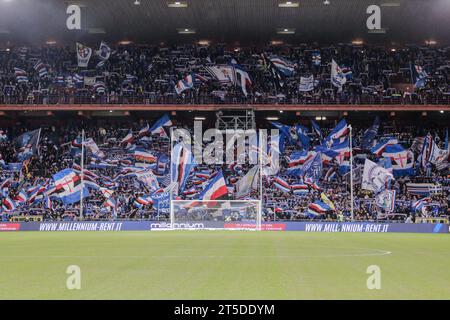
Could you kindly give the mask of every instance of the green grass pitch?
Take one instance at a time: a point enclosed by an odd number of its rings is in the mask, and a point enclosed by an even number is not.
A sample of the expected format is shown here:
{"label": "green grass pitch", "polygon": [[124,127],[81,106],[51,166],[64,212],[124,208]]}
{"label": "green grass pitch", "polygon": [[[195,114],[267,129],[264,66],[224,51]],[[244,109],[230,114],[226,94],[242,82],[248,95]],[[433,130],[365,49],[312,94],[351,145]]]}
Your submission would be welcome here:
{"label": "green grass pitch", "polygon": [[[392,234],[275,232],[203,231],[186,231],[148,232],[40,232],[0,233],[0,299],[450,299],[450,236],[443,234]],[[66,286],[68,265],[78,265],[81,269],[81,290],[68,290]],[[369,265],[379,265],[381,272],[381,290],[367,290],[366,281],[369,276],[366,272]]]}

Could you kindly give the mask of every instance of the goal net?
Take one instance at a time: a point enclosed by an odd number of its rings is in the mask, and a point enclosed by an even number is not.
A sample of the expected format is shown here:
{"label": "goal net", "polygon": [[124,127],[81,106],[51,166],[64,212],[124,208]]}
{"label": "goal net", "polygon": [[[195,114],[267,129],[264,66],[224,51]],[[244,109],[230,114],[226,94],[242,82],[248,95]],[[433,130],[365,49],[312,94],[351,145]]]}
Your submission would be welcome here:
{"label": "goal net", "polygon": [[170,211],[170,229],[175,230],[181,229],[196,230],[261,230],[261,204],[259,200],[172,200]]}

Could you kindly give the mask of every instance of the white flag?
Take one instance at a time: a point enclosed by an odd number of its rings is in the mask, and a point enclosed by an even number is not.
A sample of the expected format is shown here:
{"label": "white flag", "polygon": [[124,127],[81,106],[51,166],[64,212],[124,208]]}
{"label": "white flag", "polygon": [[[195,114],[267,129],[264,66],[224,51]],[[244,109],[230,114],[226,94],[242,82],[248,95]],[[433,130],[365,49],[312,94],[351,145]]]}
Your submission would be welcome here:
{"label": "white flag", "polygon": [[79,43],[76,43],[76,49],[77,53],[78,65],[80,67],[87,67],[92,54],[92,49]]}
{"label": "white flag", "polygon": [[431,163],[437,166],[438,166],[442,163],[447,162],[449,155],[448,150],[442,149],[441,150],[433,140],[433,146],[429,160]]}
{"label": "white flag", "polygon": [[104,152],[100,150],[98,146],[92,138],[88,138],[84,143],[87,148],[91,151],[93,155],[99,158],[103,158],[106,156]]}
{"label": "white flag", "polygon": [[237,188],[237,192],[236,197],[238,198],[242,198],[250,195],[250,194],[252,190],[256,190],[258,188],[259,176],[259,168],[258,166],[254,166],[253,168],[249,170],[245,176],[240,179],[236,186]]}
{"label": "white flag", "polygon": [[102,41],[100,45],[99,50],[96,52],[99,58],[104,61],[108,60],[111,54],[111,49],[106,43]]}
{"label": "white flag", "polygon": [[342,71],[342,70],[333,59],[332,61],[331,74],[331,81],[333,85],[339,89],[339,92],[342,91],[342,87],[346,82],[346,78]]}
{"label": "white flag", "polygon": [[376,205],[381,208],[388,212],[393,212],[395,208],[395,203],[396,191],[394,190],[385,190],[377,195],[375,198]]}
{"label": "white flag", "polygon": [[215,79],[223,83],[229,83],[236,84],[236,77],[235,68],[230,66],[221,66],[217,66],[205,67],[206,71],[212,75]]}
{"label": "white flag", "polygon": [[314,78],[312,75],[309,77],[302,77],[300,78],[299,91],[302,92],[312,91],[314,88]]}
{"label": "white flag", "polygon": [[386,169],[378,165],[370,160],[366,159],[365,162],[362,181],[362,189],[373,191],[377,193],[385,189],[386,184],[389,180],[394,179],[393,175]]}

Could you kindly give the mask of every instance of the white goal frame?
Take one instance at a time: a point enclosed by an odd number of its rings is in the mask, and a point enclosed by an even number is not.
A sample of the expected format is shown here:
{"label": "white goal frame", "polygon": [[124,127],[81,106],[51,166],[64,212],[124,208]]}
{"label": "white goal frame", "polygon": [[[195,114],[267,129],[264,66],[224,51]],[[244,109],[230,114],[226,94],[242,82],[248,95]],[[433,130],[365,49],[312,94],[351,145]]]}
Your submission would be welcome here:
{"label": "white goal frame", "polygon": [[[165,230],[240,230],[259,231],[261,230],[262,214],[262,204],[261,200],[170,200],[170,228],[165,228]],[[199,203],[208,206],[209,202],[213,207],[215,203],[216,204],[229,204],[231,207],[239,203],[247,205],[245,207],[252,206],[256,206],[256,214],[254,222],[242,221],[232,221],[230,222],[239,226],[234,227],[221,227],[208,226],[200,227],[198,226],[203,223],[199,220],[195,226],[194,223],[190,227],[189,223],[178,223],[175,214],[175,208],[177,204],[184,205],[182,204],[189,205],[190,202],[194,204]],[[224,209],[228,209],[232,210],[232,208],[222,208]],[[223,221],[224,224],[228,222]],[[183,226],[179,225],[183,224]]]}

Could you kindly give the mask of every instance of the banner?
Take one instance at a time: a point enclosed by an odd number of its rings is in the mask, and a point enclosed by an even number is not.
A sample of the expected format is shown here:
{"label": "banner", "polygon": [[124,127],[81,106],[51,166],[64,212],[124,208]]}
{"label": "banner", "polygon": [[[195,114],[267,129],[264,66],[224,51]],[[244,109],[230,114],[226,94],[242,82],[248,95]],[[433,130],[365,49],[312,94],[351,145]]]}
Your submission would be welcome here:
{"label": "banner", "polygon": [[[265,231],[293,231],[316,232],[337,232],[370,233],[390,233],[394,232],[405,233],[449,233],[449,225],[442,223],[387,223],[365,222],[288,222],[278,221],[280,222],[262,222],[261,229]],[[170,221],[83,221],[80,222],[70,221],[64,222],[32,222],[0,223],[0,231],[41,231],[45,232],[58,231],[62,232],[77,231],[146,231],[170,229],[171,225]],[[208,228],[221,228],[225,229],[248,228],[256,227],[255,223],[240,221],[231,222],[215,221],[186,221],[181,223],[175,223],[174,227],[178,229],[196,229],[200,230]]]}
{"label": "banner", "polygon": [[300,78],[299,91],[301,92],[305,92],[312,91],[314,88],[314,78],[312,75],[309,77],[302,77]]}

